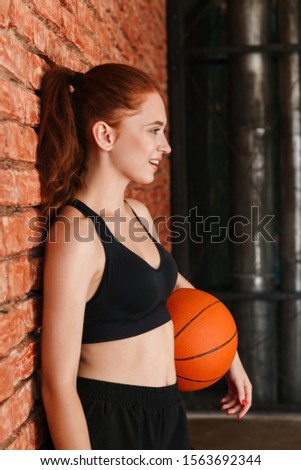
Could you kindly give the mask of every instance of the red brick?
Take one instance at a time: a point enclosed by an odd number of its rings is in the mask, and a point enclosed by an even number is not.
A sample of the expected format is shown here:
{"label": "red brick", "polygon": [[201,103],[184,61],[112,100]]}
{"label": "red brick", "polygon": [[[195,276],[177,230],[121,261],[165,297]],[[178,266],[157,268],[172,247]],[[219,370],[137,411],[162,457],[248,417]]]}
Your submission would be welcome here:
{"label": "red brick", "polygon": [[78,5],[78,1],[70,0],[60,0],[61,4],[69,11],[71,12],[69,13],[75,14],[77,13]]}
{"label": "red brick", "polygon": [[38,205],[40,202],[40,186],[38,173],[36,169],[28,170],[0,169],[0,186],[1,190],[0,195],[0,205]]}
{"label": "red brick", "polygon": [[43,258],[39,257],[41,258],[34,258],[30,259],[30,263],[31,283],[31,290],[39,290],[42,288],[43,280]]}
{"label": "red brick", "polygon": [[114,31],[114,47],[113,56],[110,48],[108,48],[108,52],[109,50],[111,55],[110,58],[112,61],[124,63],[134,65],[132,58],[133,51],[130,45],[126,39],[122,34],[120,31],[116,31],[115,33]]}
{"label": "red brick", "polygon": [[2,255],[8,255],[20,253],[39,245],[40,233],[42,234],[42,232],[38,232],[38,228],[35,230],[31,230],[30,227],[34,228],[35,220],[38,220],[38,212],[32,208],[21,213],[16,213],[9,216],[3,216],[0,220],[0,226],[2,229]]}
{"label": "red brick", "polygon": [[31,5],[35,10],[38,14],[48,21],[50,21],[56,26],[55,30],[59,32],[62,25],[61,20],[61,10],[63,10],[59,0],[44,1],[42,0],[31,0]]}
{"label": "red brick", "polygon": [[41,304],[34,299],[30,299],[19,303],[12,308],[10,312],[0,314],[0,329],[1,333],[0,338],[0,354],[2,357],[6,355],[23,340],[26,335],[36,329],[40,325],[41,308]]}
{"label": "red brick", "polygon": [[10,73],[14,77],[25,83],[30,85],[34,88],[39,88],[42,74],[46,69],[46,65],[44,61],[36,55],[26,50],[20,42],[10,34],[6,34],[2,33],[0,37],[0,47],[1,51],[0,60],[0,65]]}
{"label": "red brick", "polygon": [[11,204],[17,204],[17,195],[18,191],[15,185],[15,176],[14,171],[10,169],[11,170],[0,169],[0,204],[2,205]]}
{"label": "red brick", "polygon": [[118,28],[116,22],[107,12],[103,12],[103,26],[96,32],[95,39],[104,46],[102,47],[106,53],[109,54],[110,60],[115,61],[122,61],[122,57],[126,59],[127,62],[131,63],[132,61],[133,49],[126,38],[124,37],[118,23]]}
{"label": "red brick", "polygon": [[102,7],[100,4],[96,15],[92,15],[90,10],[84,2],[79,2],[77,5],[76,17],[79,24],[81,24],[89,36],[93,35],[94,48],[96,47],[97,55],[93,57],[93,64],[103,63],[104,59],[111,61],[118,61],[122,50],[123,54],[128,45],[120,33],[118,28],[116,28],[116,24]]}
{"label": "red brick", "polygon": [[3,122],[0,122],[0,159],[4,158],[5,155],[7,155],[7,135],[6,128]]}
{"label": "red brick", "polygon": [[19,429],[14,440],[7,448],[9,450],[32,450],[39,449],[45,441],[48,434],[45,418],[44,414],[41,412],[33,416]]}
{"label": "red brick", "polygon": [[[92,13],[91,8],[89,8],[84,1],[80,1],[76,3],[76,11],[74,16],[77,22],[81,25],[90,33],[93,35],[93,39],[95,44],[97,44],[97,41],[95,35],[100,28],[104,32],[105,23],[104,23],[103,19],[96,15]],[[105,34],[103,34],[105,41],[106,39]]]}
{"label": "red brick", "polygon": [[0,380],[0,400],[2,401],[11,396],[14,392],[13,380],[14,373],[12,369],[11,368],[7,368],[7,363],[6,359],[2,359],[0,362],[0,373],[1,371]]}
{"label": "red brick", "polygon": [[0,264],[0,303],[4,302],[7,300],[8,296],[8,286],[7,267],[7,262],[5,261],[1,261]]}
{"label": "red brick", "polygon": [[27,293],[31,290],[32,282],[31,269],[29,259],[25,256],[21,256],[20,258],[16,258],[11,260],[7,262],[7,271],[9,282],[8,294],[11,299],[22,296]]}
{"label": "red brick", "polygon": [[1,0],[0,9],[0,25],[5,28],[7,28],[9,24],[9,10],[10,0]]}
{"label": "red brick", "polygon": [[[124,35],[128,38],[132,46],[138,46],[141,42],[143,43],[141,35],[142,34],[140,22],[141,22],[137,15],[136,2],[126,2],[123,13],[119,18],[119,26]],[[135,26],[133,29],[133,24]]]}
{"label": "red brick", "polygon": [[[26,5],[20,0],[11,0],[9,13],[10,19],[9,27],[15,28],[19,36],[30,42],[37,50],[46,55],[50,60],[59,65],[64,65],[75,70],[80,70],[83,64],[76,54],[76,51],[71,51],[69,46],[41,21],[35,13]],[[25,17],[27,21],[23,21]]]}
{"label": "red brick", "polygon": [[[77,29],[77,35],[80,36],[88,31],[94,35],[100,26],[99,20],[92,13],[90,7],[89,9],[84,1],[75,1],[71,0],[63,2],[58,0],[53,0],[50,2],[46,2],[43,0],[32,0],[31,3],[37,12],[54,25],[58,34],[63,35],[67,38],[74,40],[74,35],[70,36],[70,31],[76,31],[73,27],[67,30],[65,26],[70,25],[71,22],[76,25]],[[96,42],[94,36],[93,38],[94,43]],[[67,11],[62,7],[65,6]]]}
{"label": "red brick", "polygon": [[23,127],[15,122],[4,121],[0,123],[0,158],[8,158],[14,160],[32,162],[36,162],[37,135],[33,128],[27,127]]}
{"label": "red brick", "polygon": [[46,2],[43,0],[32,0],[31,2],[37,12],[54,25],[55,31],[62,35],[77,47],[85,56],[89,60],[93,63],[99,62],[99,48],[95,48],[95,43],[93,38],[86,34],[84,28],[82,28],[80,21],[74,21],[74,16],[67,10],[61,7],[59,0],[53,0],[50,2]]}
{"label": "red brick", "polygon": [[12,82],[9,82],[3,79],[0,79],[0,85],[2,97],[0,103],[0,113],[3,117],[14,120],[17,120],[25,124],[28,124],[34,126],[38,124],[39,118],[39,100],[36,95],[16,85]]}
{"label": "red brick", "polygon": [[[75,23],[73,17],[69,15],[66,10],[65,13],[62,17],[62,22],[65,32],[67,38],[81,51],[85,58],[93,64],[97,64],[101,62],[104,57],[102,49],[103,49],[101,42],[98,47],[95,47],[95,43],[93,39],[88,35],[80,28],[79,24]],[[97,34],[98,30],[94,33]]]}
{"label": "red brick", "polygon": [[[2,257],[6,254],[6,250],[4,246],[4,240],[3,225],[3,221],[1,217],[0,219],[0,257]],[[0,276],[0,287],[1,285],[1,274]],[[0,288],[0,292],[1,292],[1,286]],[[1,298],[1,294],[0,293],[0,298]],[[1,299],[0,301],[1,304]]]}
{"label": "red brick", "polygon": [[[47,31],[45,26],[26,4],[24,4],[22,0],[11,0],[10,5],[9,16],[10,20],[9,27],[15,29],[19,37],[30,41],[34,46],[38,47],[40,52],[46,53],[46,35]],[[50,30],[51,38],[53,39],[57,38]],[[40,40],[43,46],[39,48],[39,40]],[[44,41],[42,41],[44,35],[45,37]],[[26,21],[23,19],[26,18]]]}
{"label": "red brick", "polygon": [[105,9],[106,9],[104,3],[106,2],[99,2],[99,0],[89,0],[89,2],[93,7],[99,16],[102,18],[104,17]]}
{"label": "red brick", "polygon": [[28,417],[33,406],[36,395],[35,385],[32,379],[25,382],[11,397],[2,404],[1,411],[0,434],[0,443],[5,442],[9,436],[23,424]]}
{"label": "red brick", "polygon": [[16,171],[16,176],[15,178],[18,189],[18,205],[38,205],[40,202],[40,188],[39,175],[37,169],[31,169],[33,170]]}
{"label": "red brick", "polygon": [[0,402],[12,395],[16,386],[23,380],[27,379],[34,371],[37,364],[37,349],[38,347],[35,341],[31,340],[27,340],[15,349],[12,350],[9,355],[0,361]]}

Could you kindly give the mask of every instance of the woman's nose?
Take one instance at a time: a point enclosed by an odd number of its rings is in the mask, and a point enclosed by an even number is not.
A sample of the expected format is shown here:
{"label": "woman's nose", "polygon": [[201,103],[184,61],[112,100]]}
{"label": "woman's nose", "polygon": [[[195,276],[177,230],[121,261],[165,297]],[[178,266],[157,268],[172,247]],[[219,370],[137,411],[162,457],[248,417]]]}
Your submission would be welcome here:
{"label": "woman's nose", "polygon": [[163,153],[169,154],[171,152],[171,148],[165,136],[164,136],[163,140],[158,146],[158,151],[165,152]]}

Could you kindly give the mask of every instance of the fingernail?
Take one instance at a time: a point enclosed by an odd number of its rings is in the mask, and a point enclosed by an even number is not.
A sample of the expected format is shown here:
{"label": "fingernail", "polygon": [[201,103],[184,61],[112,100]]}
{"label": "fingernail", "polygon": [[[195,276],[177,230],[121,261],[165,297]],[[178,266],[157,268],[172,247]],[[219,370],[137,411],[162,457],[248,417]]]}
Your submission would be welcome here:
{"label": "fingernail", "polygon": [[228,416],[231,415],[231,411],[227,411],[227,414]]}
{"label": "fingernail", "polygon": [[244,400],[242,400],[241,404],[242,406],[246,406],[246,401]]}

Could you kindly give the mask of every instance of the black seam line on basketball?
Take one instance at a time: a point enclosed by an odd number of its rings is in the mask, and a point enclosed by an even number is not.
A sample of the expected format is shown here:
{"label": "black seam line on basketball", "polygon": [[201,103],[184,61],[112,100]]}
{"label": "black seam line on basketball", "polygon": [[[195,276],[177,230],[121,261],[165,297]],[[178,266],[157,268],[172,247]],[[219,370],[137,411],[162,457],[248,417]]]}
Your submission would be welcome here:
{"label": "black seam line on basketball", "polygon": [[214,305],[219,302],[221,301],[217,300],[210,304],[205,307],[199,312],[185,325],[179,330],[175,336],[176,339],[196,318],[207,310]]}
{"label": "black seam line on basketball", "polygon": [[177,377],[183,380],[189,381],[192,382],[197,382],[201,383],[202,381],[202,383],[216,381],[222,378],[224,376],[222,375],[216,378],[208,379],[210,380],[205,380],[193,379],[178,375],[177,376]]}
{"label": "black seam line on basketball", "polygon": [[237,328],[236,330],[232,337],[224,343],[208,351],[201,353],[197,355],[185,358],[175,358],[176,361],[184,361],[193,359],[201,357],[212,353],[222,348],[232,341],[233,339],[237,334]]}

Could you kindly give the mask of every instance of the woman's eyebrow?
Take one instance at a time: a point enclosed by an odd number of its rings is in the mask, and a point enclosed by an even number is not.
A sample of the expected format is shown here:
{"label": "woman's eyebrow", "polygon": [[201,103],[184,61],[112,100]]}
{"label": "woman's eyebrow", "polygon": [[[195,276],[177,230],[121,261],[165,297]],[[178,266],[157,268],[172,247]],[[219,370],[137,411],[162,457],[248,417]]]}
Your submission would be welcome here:
{"label": "woman's eyebrow", "polygon": [[155,121],[151,123],[147,124],[147,126],[154,125],[165,126],[165,123],[161,121],[157,121],[159,120]]}

